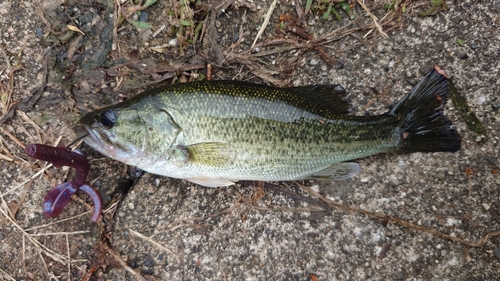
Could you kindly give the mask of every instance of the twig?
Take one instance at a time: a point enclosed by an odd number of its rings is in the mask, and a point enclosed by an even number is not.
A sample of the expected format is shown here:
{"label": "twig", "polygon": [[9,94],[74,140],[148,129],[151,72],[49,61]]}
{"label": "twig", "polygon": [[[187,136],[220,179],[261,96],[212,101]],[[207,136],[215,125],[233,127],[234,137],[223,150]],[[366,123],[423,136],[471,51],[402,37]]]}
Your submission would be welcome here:
{"label": "twig", "polygon": [[[115,0],[115,8],[113,14],[113,37],[114,39],[118,38],[117,36],[117,32],[119,25],[119,20],[121,15],[122,15],[120,11],[121,11],[121,1],[117,0]],[[117,42],[119,40],[113,40],[112,49],[113,51],[117,50],[117,49],[119,46]]]}
{"label": "twig", "polygon": [[65,235],[67,251],[68,263],[67,261],[68,271],[68,279],[71,280],[71,261],[70,248],[68,234],[66,233]]}
{"label": "twig", "polygon": [[257,41],[260,37],[264,31],[268,24],[271,16],[275,8],[277,1],[278,0],[274,0],[269,9],[266,15],[264,22],[261,27],[257,35],[254,40],[253,45],[252,43],[251,48],[253,48]]}
{"label": "twig", "polygon": [[26,256],[25,254],[26,250],[25,241],[25,237],[23,234],[22,239],[22,261],[23,271],[26,272],[27,272],[26,265]]}
{"label": "twig", "polygon": [[357,1],[361,6],[368,14],[372,19],[374,23],[380,34],[387,38],[388,38],[388,36],[383,30],[381,25],[379,24],[378,19],[375,15],[373,15],[369,9],[361,0],[357,0]]}
{"label": "twig", "polygon": [[[15,204],[15,207],[11,210],[11,214],[14,218],[17,213],[20,207],[24,202],[28,192],[33,182],[33,179],[32,179],[29,184],[25,186],[25,187],[22,191],[20,196],[19,197],[19,202]],[[3,222],[2,219],[1,221],[0,219],[0,226]],[[2,201],[4,200],[2,197]]]}
{"label": "twig", "polygon": [[6,156],[0,153],[0,159],[11,162],[13,161],[13,159]]}
{"label": "twig", "polygon": [[52,27],[51,23],[46,19],[44,14],[45,14],[41,6],[39,4],[35,10],[36,13],[42,21],[50,31],[52,33],[57,36],[63,33],[62,31],[55,31]]}
{"label": "twig", "polygon": [[50,276],[50,274],[46,263],[42,256],[41,251],[44,250],[47,255],[55,260],[64,264],[60,258],[59,260],[58,254],[54,252],[47,248],[48,249],[42,249],[41,246],[43,246],[39,241],[29,236],[24,230],[12,217],[5,201],[2,196],[2,203],[4,206],[4,208],[0,207],[0,211],[15,227],[16,228],[21,231],[23,235],[23,240],[26,236],[30,242],[34,245],[46,270],[47,276]]}
{"label": "twig", "polygon": [[223,53],[221,48],[216,39],[217,39],[217,30],[215,22],[216,24],[217,15],[215,10],[212,10],[208,23],[206,31],[206,39],[204,43],[204,44],[209,43],[210,45],[211,46],[207,46],[211,52],[215,61],[219,66],[223,63],[224,59]]}
{"label": "twig", "polygon": [[18,110],[16,110],[17,117],[18,116],[20,116],[23,120],[29,124],[34,127],[37,134],[37,137],[39,141],[43,141],[42,140],[41,132],[43,134],[46,139],[47,137],[44,131],[30,118],[28,116],[25,112]]}
{"label": "twig", "polygon": [[30,234],[28,235],[34,237],[38,236],[42,236],[57,235],[63,235],[67,236],[70,235],[83,234],[91,232],[89,231],[75,231],[73,232],[60,232],[42,233]]}
{"label": "twig", "polygon": [[225,12],[228,7],[233,4],[236,0],[227,0],[223,1],[213,8],[217,13],[218,17],[221,13]]}
{"label": "twig", "polygon": [[[43,174],[44,171],[53,166],[52,164],[47,164],[46,166],[42,168],[36,173],[27,179],[23,181],[23,182],[8,190],[4,193],[0,193],[0,197],[3,201],[3,197],[11,193],[15,190],[19,188],[34,178],[35,178],[40,175]],[[59,136],[56,141],[55,140],[54,146],[57,146],[62,138],[62,136]],[[21,142],[20,145],[24,147],[24,146]],[[0,126],[0,130],[3,130],[2,126],[1,128]]]}
{"label": "twig", "polygon": [[20,141],[13,135],[9,132],[7,131],[2,127],[0,127],[0,131],[6,135],[12,140],[19,146],[24,149],[25,145]]}
{"label": "twig", "polygon": [[33,230],[47,227],[70,220],[75,220],[75,218],[76,218],[87,215],[92,212],[89,211],[84,213],[83,213],[70,217],[49,223],[47,224],[35,226],[24,230],[27,232]]}
{"label": "twig", "polygon": [[259,206],[249,206],[250,210],[251,209],[262,211],[277,211],[295,213],[310,212],[308,213],[317,212],[324,212],[325,210],[318,206],[304,207],[296,207],[290,208],[278,206],[274,206],[270,205],[271,206],[263,206],[265,207]]}
{"label": "twig", "polygon": [[134,235],[150,243],[164,251],[165,251],[173,255],[174,255],[174,252],[166,247],[157,242],[149,237],[146,236],[130,228],[128,228],[129,232]]}
{"label": "twig", "polygon": [[233,50],[243,42],[244,36],[244,26],[246,26],[246,23],[247,9],[245,9],[241,18],[238,34],[238,41],[230,45],[229,49],[232,51]]}
{"label": "twig", "polygon": [[[167,230],[172,231],[182,226],[182,223],[186,221],[200,221],[204,220],[208,218],[215,217],[228,213],[229,213],[238,208],[246,204],[240,203],[236,203],[216,213],[200,217],[191,217],[172,221],[168,226],[164,226],[157,229],[158,230]],[[159,233],[158,231],[155,235]]]}
{"label": "twig", "polygon": [[10,70],[12,67],[8,57],[4,49],[2,49],[4,48],[0,46],[0,53],[2,54],[7,65],[7,69]]}
{"label": "twig", "polygon": [[316,205],[320,207],[325,211],[330,209],[329,205],[324,202],[321,200],[310,198],[309,196],[305,196],[297,193],[280,187],[275,185],[266,183],[265,186],[266,189],[282,193],[290,197],[295,201],[306,202],[312,205]]}
{"label": "twig", "polygon": [[115,260],[116,261],[130,273],[136,278],[136,280],[146,281],[147,280],[143,277],[137,272],[127,265],[128,264],[124,261],[123,260],[119,254],[115,252],[111,247],[106,244],[103,243],[102,246]]}
{"label": "twig", "polygon": [[4,276],[10,280],[16,281],[16,279],[15,279],[0,268],[0,273],[4,274],[2,275]]}
{"label": "twig", "polygon": [[478,240],[474,242],[470,242],[458,237],[453,236],[439,231],[435,229],[423,227],[385,214],[378,214],[370,212],[363,210],[357,209],[344,205],[335,202],[329,199],[308,187],[296,183],[301,187],[312,195],[322,200],[330,205],[333,209],[344,212],[362,214],[372,218],[393,223],[406,227],[419,231],[439,236],[453,241],[462,244],[473,247],[482,247],[491,237],[500,236],[500,231],[496,231],[487,233],[483,237]]}

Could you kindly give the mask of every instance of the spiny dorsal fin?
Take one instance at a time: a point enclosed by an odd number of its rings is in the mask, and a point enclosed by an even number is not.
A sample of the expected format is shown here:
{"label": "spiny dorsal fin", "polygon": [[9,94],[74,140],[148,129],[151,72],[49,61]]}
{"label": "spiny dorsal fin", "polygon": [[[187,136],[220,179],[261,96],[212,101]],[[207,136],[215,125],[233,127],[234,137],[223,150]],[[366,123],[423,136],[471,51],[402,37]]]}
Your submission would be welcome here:
{"label": "spiny dorsal fin", "polygon": [[329,111],[334,114],[345,114],[349,113],[349,109],[350,105],[347,99],[347,94],[345,90],[341,85],[335,84],[331,84],[329,85],[301,86],[297,87],[288,88],[294,95],[302,97],[315,106],[318,110]]}

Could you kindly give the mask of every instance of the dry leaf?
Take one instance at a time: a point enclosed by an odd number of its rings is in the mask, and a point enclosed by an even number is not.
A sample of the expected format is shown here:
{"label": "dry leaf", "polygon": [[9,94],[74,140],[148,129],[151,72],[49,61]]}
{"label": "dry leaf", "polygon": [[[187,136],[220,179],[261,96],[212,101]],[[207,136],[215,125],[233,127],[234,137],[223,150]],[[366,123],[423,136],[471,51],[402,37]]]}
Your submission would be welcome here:
{"label": "dry leaf", "polygon": [[69,29],[72,31],[75,31],[81,33],[83,35],[85,35],[85,33],[81,31],[78,27],[71,25],[68,24],[67,27]]}

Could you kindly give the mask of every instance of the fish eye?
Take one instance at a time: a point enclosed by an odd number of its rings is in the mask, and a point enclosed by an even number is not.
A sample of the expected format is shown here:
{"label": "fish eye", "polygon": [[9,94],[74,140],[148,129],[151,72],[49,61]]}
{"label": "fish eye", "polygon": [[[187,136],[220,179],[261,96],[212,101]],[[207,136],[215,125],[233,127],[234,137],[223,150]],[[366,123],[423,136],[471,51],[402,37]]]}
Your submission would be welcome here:
{"label": "fish eye", "polygon": [[100,116],[100,121],[103,126],[107,129],[111,129],[114,125],[116,121],[116,115],[114,111],[112,110],[107,110],[103,112],[102,112]]}

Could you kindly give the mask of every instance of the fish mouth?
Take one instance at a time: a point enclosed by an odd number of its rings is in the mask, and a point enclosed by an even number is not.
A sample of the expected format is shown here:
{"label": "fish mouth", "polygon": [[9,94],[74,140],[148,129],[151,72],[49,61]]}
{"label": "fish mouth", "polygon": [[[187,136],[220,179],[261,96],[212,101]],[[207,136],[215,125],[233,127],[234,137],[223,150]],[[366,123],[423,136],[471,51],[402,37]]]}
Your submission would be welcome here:
{"label": "fish mouth", "polygon": [[83,139],[86,144],[103,154],[106,155],[112,154],[114,150],[112,146],[107,145],[103,139],[97,136],[95,132],[91,128],[90,126],[86,125],[79,125],[75,127],[75,131],[78,137],[79,136],[85,136]]}

